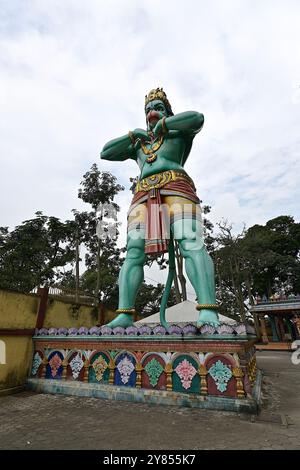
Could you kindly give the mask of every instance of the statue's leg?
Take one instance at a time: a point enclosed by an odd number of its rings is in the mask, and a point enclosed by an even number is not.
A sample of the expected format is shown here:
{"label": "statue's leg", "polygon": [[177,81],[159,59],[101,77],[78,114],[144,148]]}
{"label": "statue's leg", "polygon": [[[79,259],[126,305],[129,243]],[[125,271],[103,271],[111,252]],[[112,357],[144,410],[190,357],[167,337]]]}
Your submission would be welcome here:
{"label": "statue's leg", "polygon": [[[138,290],[143,280],[144,276],[143,269],[146,258],[144,250],[145,243],[144,234],[142,230],[137,233],[134,229],[128,233],[127,240],[127,254],[119,275],[119,310],[130,310],[134,309],[135,301]],[[107,325],[112,328],[120,326],[125,328],[133,324],[133,315],[129,313],[120,313],[114,320]]]}
{"label": "statue's leg", "polygon": [[[216,304],[214,273],[214,268],[212,260],[207,252],[203,242],[202,231],[202,222],[198,220],[188,219],[189,218],[175,221],[172,227],[174,238],[178,240],[180,251],[185,260],[185,266],[187,275],[196,293],[199,304]],[[219,321],[217,311],[209,309],[203,309],[199,311],[198,326],[206,324],[218,325]]]}

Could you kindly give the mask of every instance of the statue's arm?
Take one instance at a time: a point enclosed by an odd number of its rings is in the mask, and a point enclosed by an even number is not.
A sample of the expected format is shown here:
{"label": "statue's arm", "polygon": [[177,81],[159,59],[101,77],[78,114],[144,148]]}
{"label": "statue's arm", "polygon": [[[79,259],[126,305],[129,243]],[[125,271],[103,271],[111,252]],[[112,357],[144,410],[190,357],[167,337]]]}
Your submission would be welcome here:
{"label": "statue's arm", "polygon": [[136,154],[134,146],[130,138],[129,133],[127,135],[114,139],[105,144],[100,154],[100,158],[103,159],[113,161],[123,161],[130,158],[135,159]]}
{"label": "statue's arm", "polygon": [[[180,131],[186,134],[194,135],[200,131],[204,123],[204,118],[203,114],[195,111],[189,111],[181,113],[166,118],[165,122],[167,130],[171,131],[173,130]],[[156,127],[154,131],[155,135],[159,133],[162,127],[162,120],[160,120]]]}

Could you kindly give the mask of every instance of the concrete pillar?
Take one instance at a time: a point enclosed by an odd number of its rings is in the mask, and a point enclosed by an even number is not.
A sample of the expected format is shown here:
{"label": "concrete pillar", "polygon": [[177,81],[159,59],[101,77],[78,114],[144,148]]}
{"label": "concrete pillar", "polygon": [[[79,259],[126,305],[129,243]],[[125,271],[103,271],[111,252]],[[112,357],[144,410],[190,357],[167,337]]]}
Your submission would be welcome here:
{"label": "concrete pillar", "polygon": [[278,343],[279,339],[276,328],[274,317],[273,315],[269,315],[269,318],[272,331],[272,340]]}
{"label": "concrete pillar", "polygon": [[280,339],[283,343],[285,340],[285,333],[283,321],[281,317],[279,315],[278,320],[278,325],[280,333]]}
{"label": "concrete pillar", "polygon": [[262,342],[266,344],[268,344],[269,340],[268,339],[266,328],[265,319],[264,320],[264,315],[260,315],[260,321],[262,337]]}
{"label": "concrete pillar", "polygon": [[298,315],[297,314],[295,324],[298,334],[299,337],[300,335],[300,316]]}
{"label": "concrete pillar", "polygon": [[40,296],[40,300],[37,315],[36,324],[36,328],[41,329],[43,326],[47,308],[48,302],[48,297],[49,287],[45,287],[41,288],[39,286],[38,291],[38,295]]}
{"label": "concrete pillar", "polygon": [[291,324],[290,319],[289,315],[288,317],[287,315],[284,319],[285,322],[289,333],[291,338],[291,342],[293,339],[293,333]]}
{"label": "concrete pillar", "polygon": [[261,332],[259,319],[257,313],[254,313],[253,315],[255,331],[256,331],[256,335],[259,341],[261,340]]}

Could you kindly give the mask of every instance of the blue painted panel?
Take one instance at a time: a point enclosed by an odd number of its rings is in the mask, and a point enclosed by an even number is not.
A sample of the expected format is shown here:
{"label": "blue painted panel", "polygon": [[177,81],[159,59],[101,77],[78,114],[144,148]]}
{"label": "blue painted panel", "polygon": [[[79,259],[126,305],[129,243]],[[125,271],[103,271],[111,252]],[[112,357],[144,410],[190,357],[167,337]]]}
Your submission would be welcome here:
{"label": "blue painted panel", "polygon": [[49,363],[53,357],[57,354],[61,360],[61,363],[64,359],[62,353],[58,351],[52,351],[48,357],[48,363],[46,369],[46,379],[51,379],[60,380],[62,377],[63,368],[62,363],[58,369],[56,369],[56,375],[55,373],[52,369],[51,371],[51,367]]}
{"label": "blue painted panel", "polygon": [[114,383],[117,385],[131,387],[135,387],[136,381],[136,372],[134,368],[136,363],[136,361],[134,357],[126,352],[123,352],[116,360],[115,379]]}

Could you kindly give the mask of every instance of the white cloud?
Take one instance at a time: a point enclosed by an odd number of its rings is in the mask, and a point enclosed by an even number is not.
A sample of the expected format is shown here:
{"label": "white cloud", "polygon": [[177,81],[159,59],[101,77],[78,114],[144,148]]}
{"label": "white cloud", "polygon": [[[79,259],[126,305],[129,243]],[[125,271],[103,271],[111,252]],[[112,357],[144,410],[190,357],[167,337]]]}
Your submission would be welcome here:
{"label": "white cloud", "polygon": [[[0,125],[1,175],[0,224],[12,226],[31,216],[37,210],[64,218],[70,217],[70,209],[82,206],[77,198],[77,190],[83,175],[96,160],[104,170],[110,169],[129,188],[128,177],[137,175],[138,170],[133,161],[113,164],[99,160],[99,152],[107,140],[144,125],[143,100],[145,93],[155,86],[163,86],[167,92],[175,112],[193,108],[204,113],[206,122],[202,132],[196,139],[186,167],[195,180],[201,200],[212,205],[212,219],[226,218],[233,221],[237,228],[245,221],[248,226],[282,214],[290,214],[299,219],[299,132],[300,102],[297,90],[300,85],[299,21],[300,5],[298,1],[198,1],[174,2],[114,0],[110,1],[49,0],[22,2],[8,0],[1,2],[0,25]],[[123,231],[126,224],[126,212],[131,196],[121,194]]]}

